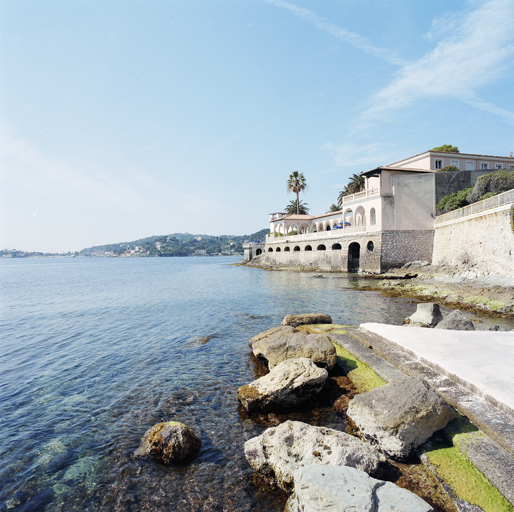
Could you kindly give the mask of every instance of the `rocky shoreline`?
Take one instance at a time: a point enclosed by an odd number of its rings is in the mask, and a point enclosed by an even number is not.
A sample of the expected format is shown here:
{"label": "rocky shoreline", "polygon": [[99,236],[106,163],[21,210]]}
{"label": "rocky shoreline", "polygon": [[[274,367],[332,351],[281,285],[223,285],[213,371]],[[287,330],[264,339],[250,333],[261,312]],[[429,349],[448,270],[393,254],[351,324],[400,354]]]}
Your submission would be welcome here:
{"label": "rocky shoreline", "polygon": [[[427,302],[436,302],[449,308],[465,310],[495,317],[514,318],[514,280],[509,277],[494,275],[483,275],[477,272],[471,267],[464,266],[459,268],[443,265],[432,265],[426,262],[412,262],[400,268],[390,270],[384,274],[360,273],[346,274],[362,281],[358,288],[368,291],[379,291],[389,296],[410,298]],[[317,276],[321,277],[326,274],[342,274],[339,270],[329,271],[316,268],[292,267],[283,267],[270,265],[257,261],[246,262],[246,265],[270,271],[285,271],[310,272]]]}
{"label": "rocky shoreline", "polygon": [[[269,371],[258,372],[254,381],[237,389],[237,399],[250,418],[260,420],[267,415],[280,414],[283,419],[270,426],[260,435],[246,440],[243,448],[246,459],[264,485],[286,492],[288,497],[284,512],[331,510],[337,511],[354,510],[370,512],[451,512],[462,511],[506,512],[514,510],[507,483],[503,494],[471,463],[466,447],[474,443],[483,446],[483,434],[466,418],[461,416],[422,377],[406,375],[363,346],[348,326],[334,325],[327,314],[286,315],[281,325],[267,330],[250,339],[249,346],[257,365],[264,363]],[[186,426],[175,422],[167,422],[155,426],[146,433],[136,455],[149,455],[160,463],[180,463],[195,457],[200,442]],[[295,420],[292,414],[299,409],[306,411],[329,396],[333,406],[346,421],[346,432]],[[436,305],[421,304],[407,323],[445,329],[474,329],[460,317],[449,327]],[[361,393],[339,386],[338,375],[349,378]],[[513,459],[506,457],[507,475]],[[503,480],[496,478],[502,491]],[[458,473],[457,483],[451,478]],[[172,451],[179,457],[173,461]]]}

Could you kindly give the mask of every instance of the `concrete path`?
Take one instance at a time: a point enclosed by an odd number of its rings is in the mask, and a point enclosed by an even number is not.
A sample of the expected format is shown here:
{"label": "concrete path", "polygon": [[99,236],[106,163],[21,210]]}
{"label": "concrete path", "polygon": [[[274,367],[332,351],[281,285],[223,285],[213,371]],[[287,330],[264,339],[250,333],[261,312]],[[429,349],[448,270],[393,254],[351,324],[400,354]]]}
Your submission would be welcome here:
{"label": "concrete path", "polygon": [[472,331],[456,331],[398,326],[374,323],[367,323],[360,326],[361,330],[378,336],[396,344],[410,352],[430,367],[439,369],[443,374],[494,403],[504,404],[503,408],[511,411],[514,418],[514,332]]}

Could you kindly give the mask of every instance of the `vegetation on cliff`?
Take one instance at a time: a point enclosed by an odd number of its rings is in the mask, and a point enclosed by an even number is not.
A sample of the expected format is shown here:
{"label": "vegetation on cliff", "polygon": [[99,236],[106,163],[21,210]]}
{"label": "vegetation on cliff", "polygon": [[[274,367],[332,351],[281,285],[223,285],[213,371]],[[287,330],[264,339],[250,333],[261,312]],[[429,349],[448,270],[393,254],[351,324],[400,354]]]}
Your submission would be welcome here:
{"label": "vegetation on cliff", "polygon": [[473,187],[470,187],[455,193],[450,194],[442,198],[437,205],[437,214],[442,214],[468,205],[493,196],[508,190],[514,189],[514,170],[501,169],[479,177]]}

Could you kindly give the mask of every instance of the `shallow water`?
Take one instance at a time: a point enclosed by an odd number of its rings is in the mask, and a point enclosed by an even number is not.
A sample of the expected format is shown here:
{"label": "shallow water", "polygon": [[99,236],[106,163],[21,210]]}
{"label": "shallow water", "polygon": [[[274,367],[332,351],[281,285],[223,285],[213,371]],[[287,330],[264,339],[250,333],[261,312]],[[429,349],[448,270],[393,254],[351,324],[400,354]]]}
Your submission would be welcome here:
{"label": "shallow water", "polygon": [[[101,258],[0,260],[2,307],[0,354],[0,510],[27,511],[168,510],[283,510],[284,498],[256,485],[243,453],[244,441],[262,432],[264,426],[240,413],[235,395],[236,388],[254,379],[254,365],[249,356],[248,339],[256,334],[279,323],[286,314],[294,312],[327,312],[336,323],[356,325],[370,321],[398,324],[415,310],[415,305],[375,293],[358,291],[355,279],[314,279],[311,274],[261,271],[257,269],[229,265],[240,258]],[[132,456],[144,432],[155,423],[172,419],[187,423],[202,436],[202,449],[193,463],[183,467],[166,467]],[[343,421],[328,409],[306,417],[312,422],[344,429]]]}

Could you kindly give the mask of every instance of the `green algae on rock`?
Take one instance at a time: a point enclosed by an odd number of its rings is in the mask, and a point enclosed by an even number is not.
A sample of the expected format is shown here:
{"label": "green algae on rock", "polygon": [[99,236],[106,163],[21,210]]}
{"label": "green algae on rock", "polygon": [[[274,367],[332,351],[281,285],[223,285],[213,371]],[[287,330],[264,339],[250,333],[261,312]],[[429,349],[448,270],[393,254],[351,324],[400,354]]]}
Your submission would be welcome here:
{"label": "green algae on rock", "polygon": [[357,359],[345,349],[337,343],[333,342],[336,350],[337,358],[337,364],[344,370],[355,385],[361,392],[366,392],[378,387],[385,385],[386,383],[379,375],[366,364]]}
{"label": "green algae on rock", "polygon": [[134,454],[136,457],[149,455],[156,461],[164,464],[177,463],[183,463],[192,459],[200,449],[201,445],[201,441],[193,432],[190,428],[182,423],[174,421],[170,421],[157,424],[147,430],[141,441],[140,445]]}

